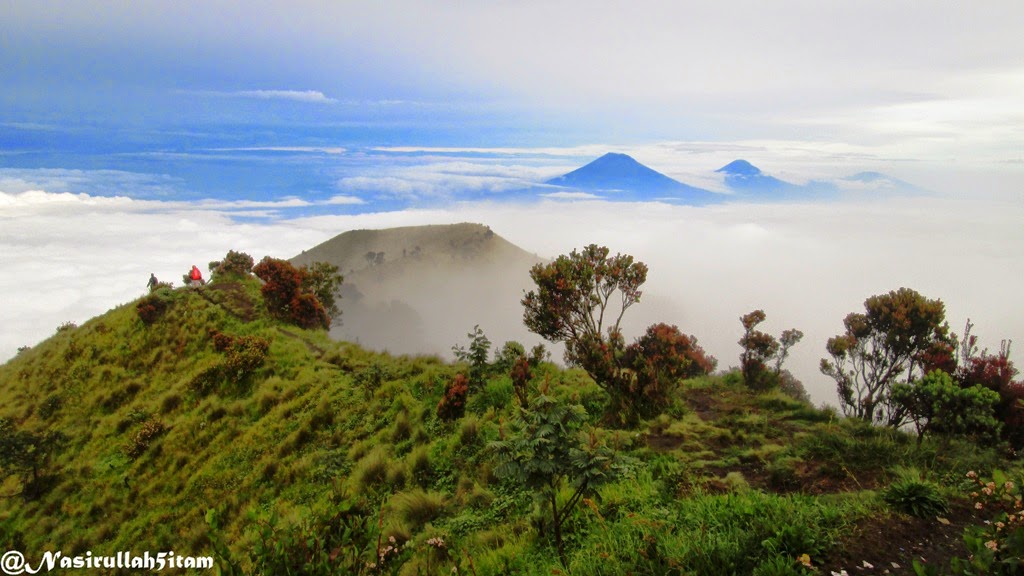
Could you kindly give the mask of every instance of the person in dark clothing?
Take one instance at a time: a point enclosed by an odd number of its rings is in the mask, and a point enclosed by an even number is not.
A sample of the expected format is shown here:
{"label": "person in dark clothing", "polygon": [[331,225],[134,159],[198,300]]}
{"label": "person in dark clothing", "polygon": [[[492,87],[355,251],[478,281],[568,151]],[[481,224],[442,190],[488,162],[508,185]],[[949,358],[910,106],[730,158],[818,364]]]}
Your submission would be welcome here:
{"label": "person in dark clothing", "polygon": [[147,285],[150,291],[152,291],[157,287],[158,283],[158,281],[154,273],[153,274],[152,272]]}

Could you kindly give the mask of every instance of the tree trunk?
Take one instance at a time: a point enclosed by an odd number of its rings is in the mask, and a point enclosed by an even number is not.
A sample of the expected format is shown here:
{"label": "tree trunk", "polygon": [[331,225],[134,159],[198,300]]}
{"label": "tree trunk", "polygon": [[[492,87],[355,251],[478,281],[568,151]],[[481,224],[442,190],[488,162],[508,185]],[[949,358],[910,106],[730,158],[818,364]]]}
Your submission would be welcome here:
{"label": "tree trunk", "polygon": [[556,546],[559,556],[561,564],[567,568],[567,561],[565,556],[561,534],[561,520],[558,513],[557,504],[557,496],[556,492],[553,488],[550,493],[550,499],[552,511],[553,525],[554,529]]}

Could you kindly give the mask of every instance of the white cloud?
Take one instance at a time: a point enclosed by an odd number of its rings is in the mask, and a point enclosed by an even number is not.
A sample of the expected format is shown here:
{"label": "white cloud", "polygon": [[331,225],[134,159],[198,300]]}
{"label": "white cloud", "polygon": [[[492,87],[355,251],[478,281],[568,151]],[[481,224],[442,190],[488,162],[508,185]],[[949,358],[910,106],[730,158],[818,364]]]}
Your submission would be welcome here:
{"label": "white cloud", "polygon": [[328,205],[358,205],[365,204],[364,200],[355,196],[341,195],[335,195],[330,198],[324,203]]}
{"label": "white cloud", "polygon": [[545,198],[556,200],[593,200],[600,199],[600,196],[584,192],[567,192],[557,192],[544,194],[540,195]]}
{"label": "white cloud", "polygon": [[455,199],[468,192],[494,194],[536,186],[544,180],[562,173],[564,169],[545,166],[512,165],[454,160],[450,158],[436,159],[419,157],[414,165],[378,167],[373,175],[351,176],[340,179],[336,186],[343,191],[376,193],[380,198],[397,198],[410,200],[429,199]]}
{"label": "white cloud", "polygon": [[334,104],[338,100],[326,96],[323,92],[314,90],[271,90],[262,89],[258,90],[219,91],[207,90],[188,90],[179,92],[201,96],[247,98],[266,100],[281,100],[320,104]]}
{"label": "white cloud", "polygon": [[970,316],[984,345],[994,349],[1002,338],[1020,338],[1024,309],[1017,304],[1019,279],[1024,272],[1023,206],[1017,200],[979,202],[970,198],[875,199],[811,205],[724,205],[700,208],[651,203],[545,202],[530,204],[464,203],[445,209],[309,217],[265,223],[239,223],[220,211],[197,206],[184,210],[177,204],[38,192],[0,197],[0,295],[6,304],[0,311],[0,359],[13,355],[16,347],[45,339],[62,321],[81,321],[142,295],[149,273],[176,282],[189,266],[221,258],[230,248],[254,255],[292,256],[346,230],[470,221],[486,223],[497,233],[529,251],[549,257],[595,242],[633,255],[651,266],[643,303],[630,312],[629,337],[653,321],[671,322],[696,335],[724,367],[738,363],[739,316],[759,307],[768,313],[765,329],[775,334],[793,326],[807,334],[793,354],[790,366],[818,401],[834,399],[833,385],[816,371],[827,338],[841,331],[843,316],[861,308],[866,297],[907,286],[946,303],[949,322],[958,331]]}
{"label": "white cloud", "polygon": [[243,152],[256,151],[307,153],[318,153],[334,155],[344,154],[347,150],[342,147],[302,146],[256,146],[252,147],[234,147],[212,148],[208,151],[217,152],[228,152],[239,151]]}

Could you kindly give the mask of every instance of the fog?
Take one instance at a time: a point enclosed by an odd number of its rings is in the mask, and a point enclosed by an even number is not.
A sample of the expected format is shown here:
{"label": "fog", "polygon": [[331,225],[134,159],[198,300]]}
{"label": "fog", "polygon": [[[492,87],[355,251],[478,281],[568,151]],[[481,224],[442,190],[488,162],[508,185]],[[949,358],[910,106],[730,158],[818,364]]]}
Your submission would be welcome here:
{"label": "fog", "polygon": [[[762,329],[775,335],[792,326],[806,333],[787,364],[817,402],[834,402],[834,384],[817,371],[827,338],[841,331],[845,314],[862,310],[865,298],[905,286],[945,302],[949,324],[958,333],[970,317],[983,347],[998,348],[1001,338],[1017,338],[1024,323],[1024,308],[1018,298],[1021,291],[1024,206],[1014,201],[937,198],[862,199],[828,204],[725,205],[697,208],[650,203],[548,202],[528,204],[461,204],[445,209],[304,218],[246,225],[213,210],[162,209],[159,203],[37,193],[34,199],[7,194],[0,241],[0,265],[5,271],[0,287],[4,305],[0,313],[0,360],[13,356],[18,346],[36,344],[65,320],[79,322],[142,295],[149,272],[176,282],[188,267],[222,257],[228,249],[245,250],[258,259],[266,254],[287,258],[346,230],[469,221],[488,224],[494,232],[530,252],[550,258],[594,242],[634,256],[651,267],[642,301],[626,313],[625,332],[630,341],[650,322],[667,321],[694,335],[724,369],[738,363],[741,314],[760,308],[768,315]],[[419,329],[434,346],[425,352],[447,352],[478,322],[497,346],[511,337],[532,345],[541,340],[522,329],[518,290],[482,289],[473,299],[460,292],[452,299],[430,297],[429,283],[422,283],[422,302],[410,302],[422,319]],[[513,270],[504,278],[490,274],[494,285],[511,286],[523,281],[524,270]],[[394,332],[412,328],[398,314]]]}

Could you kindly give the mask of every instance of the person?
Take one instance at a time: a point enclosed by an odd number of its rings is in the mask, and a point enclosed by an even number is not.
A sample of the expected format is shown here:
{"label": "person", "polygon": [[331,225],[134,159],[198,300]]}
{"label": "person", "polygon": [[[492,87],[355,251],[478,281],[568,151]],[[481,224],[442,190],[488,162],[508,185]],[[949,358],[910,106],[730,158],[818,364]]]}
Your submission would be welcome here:
{"label": "person", "polygon": [[203,278],[201,273],[197,266],[193,265],[190,274],[191,286],[196,287],[204,284]]}
{"label": "person", "polygon": [[153,274],[152,272],[147,285],[150,291],[152,291],[157,287],[158,283],[158,281],[154,273]]}

